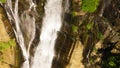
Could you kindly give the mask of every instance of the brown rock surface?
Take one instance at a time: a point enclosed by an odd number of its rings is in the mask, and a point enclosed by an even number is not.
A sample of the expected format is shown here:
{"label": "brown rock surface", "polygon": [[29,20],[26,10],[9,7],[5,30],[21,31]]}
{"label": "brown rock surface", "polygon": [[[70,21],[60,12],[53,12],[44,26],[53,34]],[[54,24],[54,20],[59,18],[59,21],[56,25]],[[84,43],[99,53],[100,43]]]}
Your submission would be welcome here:
{"label": "brown rock surface", "polygon": [[9,36],[6,31],[2,20],[2,15],[0,13],[0,41],[1,41],[5,42],[9,40]]}
{"label": "brown rock surface", "polygon": [[[16,46],[14,47],[15,46],[10,46],[10,47],[4,50],[5,51],[0,51],[0,68],[16,68],[19,62],[17,61],[18,59],[18,54],[20,53],[16,52]],[[7,42],[11,39],[10,38],[7,32],[6,33],[6,29],[4,24],[2,20],[2,14],[0,14],[0,42]]]}
{"label": "brown rock surface", "polygon": [[16,63],[15,64],[16,58],[15,60],[16,56],[15,58],[15,52],[13,47],[6,49],[1,56],[2,60],[0,62],[0,68],[8,68],[15,67]]}
{"label": "brown rock surface", "polygon": [[82,63],[82,59],[83,59],[82,55],[83,51],[83,46],[80,41],[77,41],[75,45],[75,48],[72,54],[72,56],[69,63],[66,68],[84,68],[84,65]]}

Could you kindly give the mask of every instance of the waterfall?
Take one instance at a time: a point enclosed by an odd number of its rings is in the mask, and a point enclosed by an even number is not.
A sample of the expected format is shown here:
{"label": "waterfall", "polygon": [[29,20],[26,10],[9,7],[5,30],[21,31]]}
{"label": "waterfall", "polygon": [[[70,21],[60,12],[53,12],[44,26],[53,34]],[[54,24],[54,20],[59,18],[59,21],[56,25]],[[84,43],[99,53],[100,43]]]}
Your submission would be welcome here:
{"label": "waterfall", "polygon": [[[14,8],[13,5],[12,0],[6,0],[6,3],[3,5],[1,6],[4,6],[6,13],[9,19],[10,23],[11,24],[15,34],[17,42],[19,45],[21,49],[23,55],[24,61],[21,67],[22,68],[29,68],[30,64],[29,66],[30,62],[29,61],[30,54],[29,56],[30,52],[29,54],[30,47],[35,36],[35,27],[36,29],[35,24],[35,19],[33,14],[32,16],[28,13],[30,12],[34,12],[36,10],[35,5],[32,0],[28,0],[29,4],[30,7],[21,14],[18,13],[19,9],[18,7],[19,5],[19,0],[15,0]],[[27,41],[25,40],[27,37]],[[32,10],[33,9],[35,10]]]}
{"label": "waterfall", "polygon": [[[0,3],[5,9],[7,15],[11,25],[16,37],[17,42],[19,45],[21,49],[23,55],[24,61],[21,67],[22,68],[51,68],[52,66],[52,62],[55,55],[54,48],[57,36],[57,32],[61,30],[60,29],[62,25],[62,0],[48,0],[46,1],[45,10],[45,16],[44,16],[41,30],[40,39],[38,46],[37,46],[35,51],[34,56],[33,58],[30,58],[30,48],[32,44],[34,39],[35,39],[36,28],[35,24],[36,18],[35,20],[35,15],[37,15],[36,8],[36,6],[33,0],[26,0],[23,2],[27,2],[29,6],[27,9],[21,11],[24,11],[21,13],[18,11],[20,10],[19,7],[20,0],[6,0],[6,3],[4,4]],[[31,59],[31,62],[28,60]]]}
{"label": "waterfall", "polygon": [[45,6],[45,15],[43,19],[42,27],[40,37],[40,41],[37,48],[36,49],[34,57],[32,60],[32,66],[30,67],[35,68],[51,68],[52,64],[52,61],[55,55],[54,53],[54,49],[55,41],[57,37],[57,32],[60,31],[60,30],[62,23],[61,17],[62,13],[62,0],[47,0],[47,2]]}

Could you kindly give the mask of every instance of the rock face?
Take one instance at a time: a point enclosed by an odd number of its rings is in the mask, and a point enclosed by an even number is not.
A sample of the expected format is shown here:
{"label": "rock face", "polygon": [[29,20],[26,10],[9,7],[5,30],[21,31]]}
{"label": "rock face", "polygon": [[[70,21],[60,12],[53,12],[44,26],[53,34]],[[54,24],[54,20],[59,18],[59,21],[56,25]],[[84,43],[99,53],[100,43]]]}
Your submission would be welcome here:
{"label": "rock face", "polygon": [[2,21],[2,14],[0,14],[0,41],[3,41],[4,42],[9,40],[9,37],[5,29],[4,25]]}
{"label": "rock face", "polygon": [[1,56],[2,60],[0,62],[0,68],[7,68],[16,67],[15,64],[16,64],[15,61],[16,60],[15,57],[16,59],[15,54],[15,50],[12,46],[11,48],[6,49]]}
{"label": "rock face", "polygon": [[83,56],[82,57],[83,50],[83,46],[80,41],[76,41],[75,47],[73,52],[69,63],[66,68],[84,68],[84,65],[82,64]]}
{"label": "rock face", "polygon": [[[19,64],[18,58],[19,60],[18,56],[19,58],[19,52],[18,54],[19,50],[16,49],[18,49],[17,46],[11,46],[10,44],[10,47],[5,49],[6,50],[1,51],[0,49],[0,68],[18,68],[18,62]],[[0,6],[0,42],[8,43],[6,42],[10,41],[11,38],[10,37],[7,32],[4,24],[6,23],[3,23],[3,13],[2,12],[4,11],[2,11]],[[6,46],[5,44],[4,47]]]}

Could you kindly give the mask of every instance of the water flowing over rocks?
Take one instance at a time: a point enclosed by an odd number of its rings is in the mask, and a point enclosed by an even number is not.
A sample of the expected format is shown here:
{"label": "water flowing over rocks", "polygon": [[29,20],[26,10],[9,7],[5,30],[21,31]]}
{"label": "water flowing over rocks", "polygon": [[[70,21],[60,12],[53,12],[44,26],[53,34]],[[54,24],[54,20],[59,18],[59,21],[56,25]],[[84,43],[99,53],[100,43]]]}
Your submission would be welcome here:
{"label": "water flowing over rocks", "polygon": [[[19,6],[18,11],[18,16],[20,16],[20,21],[22,21],[21,25],[20,23],[20,28],[23,34],[25,42],[25,47],[28,48],[29,44],[28,46],[31,37],[31,33],[27,27],[28,26],[33,27],[29,23],[29,21],[32,22],[34,21],[35,26],[35,34],[34,38],[31,43],[29,54],[29,58],[27,60],[23,57],[22,49],[21,52],[16,52],[16,54],[18,53],[22,55],[22,56],[18,55],[16,55],[23,58],[16,59],[21,61],[21,65],[16,68],[22,67],[21,66],[24,61],[25,63],[25,60],[28,65],[32,66],[32,61],[36,55],[42,56],[40,55],[42,55],[46,56],[43,62],[42,63],[43,58],[39,60],[36,58],[35,63],[37,67],[35,68],[39,68],[40,66],[44,68],[109,68],[116,68],[120,67],[120,22],[120,1],[118,0],[99,0],[99,4],[96,11],[92,13],[83,11],[81,7],[83,3],[81,2],[86,0],[63,0],[62,5],[62,12],[61,16],[62,20],[61,30],[58,29],[60,28],[56,25],[51,25],[51,23],[47,24],[46,25],[45,20],[50,19],[46,22],[50,22],[49,20],[58,22],[60,20],[54,20],[52,19],[55,15],[55,18],[53,19],[57,18],[59,13],[55,14],[58,9],[61,13],[60,9],[56,6],[54,6],[54,4],[59,5],[58,1],[61,3],[62,0],[19,0],[18,2]],[[5,62],[0,62],[0,68],[2,67],[4,68],[8,68],[12,65],[17,64],[15,63],[19,61],[13,62],[11,61],[16,60],[12,58],[15,56],[14,49],[14,47],[11,47],[11,48],[5,51],[2,56],[1,55],[2,53],[0,52],[0,57],[3,57],[6,59]],[[0,24],[3,30],[1,32],[0,30],[0,41],[2,38],[5,42],[6,41],[10,39],[7,34],[7,36],[6,37],[7,32],[13,38],[15,38],[15,35],[13,31],[13,29],[11,33],[11,28],[9,29],[6,27],[9,23],[5,24],[6,20],[5,22],[4,20],[4,24]],[[54,42],[54,49],[53,46],[51,51],[50,49],[51,44],[48,48],[43,46],[42,45],[43,39],[45,39],[44,44],[52,38],[53,40],[53,34],[56,35],[58,36]],[[51,26],[57,26],[58,30],[57,27],[54,31],[53,29],[51,34],[48,32],[51,32],[49,29],[54,27]],[[13,6],[12,6],[14,9],[15,5],[15,1],[18,1],[16,0],[6,0],[8,1],[12,1]],[[47,67],[47,64],[43,64],[47,62],[49,58],[51,58],[50,63]],[[13,23],[15,21],[8,21],[10,22],[8,23],[13,22],[12,27],[15,27],[15,23]],[[44,20],[45,17],[47,17],[47,13],[52,16],[48,16],[48,18]],[[11,58],[7,58],[6,55],[7,55],[12,56]],[[49,30],[46,35],[45,33],[47,29]],[[50,11],[45,11],[50,7]],[[19,50],[21,48],[19,47],[18,46],[19,49],[15,48],[15,49]],[[40,52],[40,54],[36,53],[36,51]],[[10,52],[10,55],[5,53]],[[45,22],[46,26],[42,26],[44,25]],[[49,3],[47,7],[45,6]],[[33,19],[31,18],[35,18],[35,21]],[[6,29],[5,30],[4,26],[5,25]],[[29,1],[33,1],[33,3],[31,2]],[[32,8],[30,6],[31,3]],[[5,16],[7,15],[3,15],[1,16]],[[1,33],[2,32],[4,32],[4,34]],[[36,8],[36,10],[33,9]],[[34,67],[35,66],[31,67],[34,68]],[[28,23],[23,23],[26,22]],[[39,48],[41,49],[40,51]],[[45,48],[43,49],[40,48]],[[47,56],[50,55],[52,56]]]}

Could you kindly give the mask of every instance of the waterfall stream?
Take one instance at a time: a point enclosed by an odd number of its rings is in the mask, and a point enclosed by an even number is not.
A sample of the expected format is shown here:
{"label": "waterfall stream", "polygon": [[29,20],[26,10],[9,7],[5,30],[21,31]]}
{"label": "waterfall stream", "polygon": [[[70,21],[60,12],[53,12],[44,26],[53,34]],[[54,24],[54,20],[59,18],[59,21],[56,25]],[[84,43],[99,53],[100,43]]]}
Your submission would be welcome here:
{"label": "waterfall stream", "polygon": [[[31,59],[30,56],[30,48],[34,39],[35,39],[35,35],[36,29],[35,22],[36,20],[34,15],[35,14],[37,14],[36,11],[36,6],[33,0],[24,0],[29,3],[29,8],[26,9],[28,10],[23,10],[23,11],[20,15],[19,12],[19,0],[15,0],[14,4],[13,1],[14,0],[6,0],[6,3],[0,5],[4,6],[5,10],[11,25],[12,25],[13,30],[15,34],[17,42],[19,45],[21,49],[23,55],[24,61],[21,67],[22,68],[51,68],[52,66],[52,62],[55,55],[54,49],[55,43],[55,41],[57,37],[57,32],[61,30],[60,29],[62,25],[62,0],[48,0],[46,1],[45,10],[45,15],[43,19],[42,25],[41,32],[39,40],[40,40],[38,46],[37,45],[34,55],[35,56]],[[34,14],[29,14],[31,13],[29,12],[33,12]],[[29,60],[30,58],[31,60],[31,63]]]}
{"label": "waterfall stream", "polygon": [[33,59],[33,61],[32,68],[51,68],[52,64],[52,62],[54,55],[54,49],[55,41],[57,37],[57,32],[60,31],[60,30],[62,23],[61,17],[62,13],[62,0],[47,0],[47,2],[45,8],[45,15],[43,21],[41,33],[40,37],[40,41],[36,50],[35,55]]}
{"label": "waterfall stream", "polygon": [[[24,61],[21,67],[22,68],[29,68],[30,64],[29,66],[30,62],[29,61],[30,54],[29,56],[30,52],[29,54],[30,50],[30,47],[35,36],[35,27],[36,29],[35,24],[35,19],[33,15],[32,16],[28,13],[32,11],[35,12],[36,8],[35,9],[35,5],[32,0],[30,0],[28,1],[30,6],[27,10],[24,11],[21,15],[18,13],[19,9],[18,6],[19,8],[19,0],[15,0],[14,8],[13,5],[12,0],[7,0],[4,6],[6,12],[9,19],[10,23],[11,24],[15,34],[17,42],[19,45],[21,49],[23,55]],[[27,39],[27,41],[24,40]],[[35,10],[32,10],[33,9]]]}

